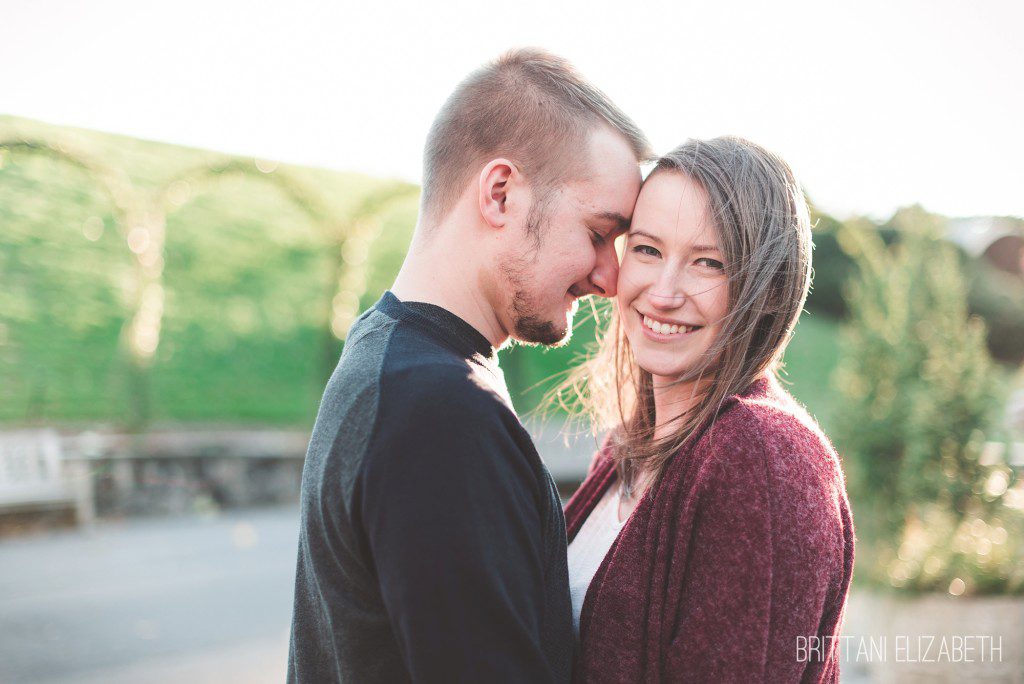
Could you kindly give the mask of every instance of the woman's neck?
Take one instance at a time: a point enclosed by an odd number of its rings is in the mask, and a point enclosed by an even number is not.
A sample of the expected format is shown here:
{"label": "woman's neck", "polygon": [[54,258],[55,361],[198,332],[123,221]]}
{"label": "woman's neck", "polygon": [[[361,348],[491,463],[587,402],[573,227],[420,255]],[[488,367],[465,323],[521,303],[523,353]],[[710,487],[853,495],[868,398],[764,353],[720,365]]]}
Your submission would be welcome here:
{"label": "woman's neck", "polygon": [[707,382],[702,382],[699,386],[696,381],[680,383],[671,378],[666,378],[659,376],[652,376],[655,411],[655,422],[654,439],[657,441],[670,436],[679,430],[685,417],[699,402],[702,394],[701,390],[707,388]]}
{"label": "woman's neck", "polygon": [[[707,389],[708,382],[703,382],[699,385],[695,382],[673,384],[674,379],[657,376],[652,376],[655,408],[655,420],[654,441],[668,438],[680,429],[686,416],[700,401],[702,391]],[[623,492],[624,497],[620,512],[628,515],[654,479],[654,473],[646,469],[634,472],[628,487]]]}

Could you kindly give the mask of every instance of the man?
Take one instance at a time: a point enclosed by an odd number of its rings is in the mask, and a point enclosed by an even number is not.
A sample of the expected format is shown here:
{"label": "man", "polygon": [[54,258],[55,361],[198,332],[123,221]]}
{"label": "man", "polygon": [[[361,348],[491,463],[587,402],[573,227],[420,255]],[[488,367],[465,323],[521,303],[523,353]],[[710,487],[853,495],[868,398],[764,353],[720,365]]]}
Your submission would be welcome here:
{"label": "man", "polygon": [[641,182],[638,162],[650,155],[643,134],[619,109],[561,59],[538,50],[518,50],[473,73],[455,90],[436,117],[426,143],[420,215],[411,247],[393,287],[352,326],[338,366],[326,388],[308,450],[302,483],[301,525],[289,667],[289,681],[549,682],[570,679],[573,637],[567,578],[564,521],[555,486],[513,409],[495,353],[510,340],[557,346],[568,338],[577,300],[587,295],[614,296],[618,271],[613,239],[627,228]]}

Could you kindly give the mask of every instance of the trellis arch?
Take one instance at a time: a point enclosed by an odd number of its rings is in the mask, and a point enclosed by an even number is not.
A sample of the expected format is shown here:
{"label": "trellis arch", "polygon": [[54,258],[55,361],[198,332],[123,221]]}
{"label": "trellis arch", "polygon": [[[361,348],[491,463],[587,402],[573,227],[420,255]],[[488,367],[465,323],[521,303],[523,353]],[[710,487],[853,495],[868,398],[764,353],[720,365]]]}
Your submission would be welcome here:
{"label": "trellis arch", "polygon": [[[191,184],[232,175],[240,175],[271,183],[279,189],[311,219],[332,246],[334,276],[327,309],[328,335],[324,350],[326,365],[331,368],[336,361],[336,349],[332,341],[344,340],[351,323],[359,313],[360,298],[365,293],[367,272],[365,254],[381,228],[377,217],[392,205],[418,193],[420,187],[406,182],[394,182],[369,192],[345,218],[333,219],[321,200],[320,194],[282,169],[262,170],[248,160],[225,159],[186,170],[167,180],[154,196],[154,204],[162,209],[163,221],[151,227],[155,238],[150,244],[159,244],[161,254],[165,244],[166,217],[180,207],[170,200],[175,185],[183,181]],[[159,327],[163,309],[162,289],[159,298],[153,296],[151,314],[140,318],[140,322],[150,327],[139,330],[141,340],[159,339]],[[353,258],[362,252],[363,259]]]}
{"label": "trellis arch", "polygon": [[127,227],[130,223],[133,212],[137,211],[142,203],[139,194],[126,174],[97,160],[87,153],[74,149],[65,143],[52,143],[41,139],[19,138],[0,138],[0,150],[27,152],[34,155],[49,157],[79,168],[102,189],[111,201],[115,211],[115,222],[119,231],[123,236],[127,236]]}
{"label": "trellis arch", "polygon": [[166,180],[155,193],[155,203],[167,214],[173,213],[179,207],[170,201],[173,188],[179,182],[199,183],[203,181],[230,176],[239,176],[251,178],[271,184],[283,192],[297,207],[301,209],[319,226],[324,228],[330,224],[329,215],[322,202],[319,193],[284,170],[277,168],[270,170],[261,170],[252,160],[235,158],[226,158],[190,168]]}
{"label": "trellis arch", "polygon": [[419,192],[419,187],[408,183],[395,182],[366,195],[343,225],[340,233],[342,238],[335,252],[335,286],[331,302],[329,322],[333,337],[342,341],[346,338],[349,327],[359,313],[360,298],[365,293],[367,272],[366,259],[370,244],[378,235],[381,227],[378,218],[385,209]]}
{"label": "trellis arch", "polygon": [[[129,333],[129,339],[138,354],[148,359],[154,354],[159,343],[164,311],[165,293],[163,284],[164,254],[168,216],[184,205],[173,202],[174,188],[183,182],[201,187],[203,182],[230,176],[240,176],[268,183],[282,191],[287,198],[312,220],[317,229],[328,235],[332,234],[331,227],[333,223],[317,192],[284,171],[277,169],[266,171],[259,169],[255,163],[247,159],[225,158],[190,168],[166,180],[153,194],[151,204],[153,208],[144,227],[146,234],[145,244],[152,255],[147,260],[147,269],[144,275],[146,294],[140,303],[139,313]],[[194,192],[189,199],[196,197]]]}
{"label": "trellis arch", "polygon": [[335,219],[326,207],[319,192],[283,169],[261,169],[252,159],[224,158],[193,167],[174,175],[149,192],[140,190],[123,170],[107,165],[90,154],[66,143],[19,136],[0,138],[0,151],[22,152],[51,158],[81,169],[109,198],[116,228],[134,262],[133,294],[130,314],[123,327],[121,339],[136,377],[139,420],[145,420],[144,371],[158,349],[164,313],[164,259],[168,216],[180,206],[172,201],[177,184],[184,182],[200,187],[207,181],[228,176],[243,176],[273,185],[312,220],[315,227],[322,232],[333,254],[333,278],[328,288],[326,349],[336,362],[336,342],[345,339],[349,326],[359,312],[359,302],[366,289],[367,255],[370,245],[381,229],[378,216],[391,206],[416,194],[419,186],[396,181],[367,193],[347,215]]}
{"label": "trellis arch", "polygon": [[122,334],[122,339],[127,345],[131,361],[138,366],[146,359],[132,343],[131,332],[138,324],[139,318],[144,315],[147,292],[147,274],[152,268],[149,255],[133,246],[132,232],[135,226],[142,225],[150,220],[151,211],[148,200],[134,185],[124,172],[101,162],[89,154],[64,143],[54,143],[42,139],[20,138],[0,139],[0,150],[21,151],[58,160],[84,170],[88,178],[96,183],[110,199],[113,209],[115,225],[126,245],[135,265],[133,283],[133,306]]}

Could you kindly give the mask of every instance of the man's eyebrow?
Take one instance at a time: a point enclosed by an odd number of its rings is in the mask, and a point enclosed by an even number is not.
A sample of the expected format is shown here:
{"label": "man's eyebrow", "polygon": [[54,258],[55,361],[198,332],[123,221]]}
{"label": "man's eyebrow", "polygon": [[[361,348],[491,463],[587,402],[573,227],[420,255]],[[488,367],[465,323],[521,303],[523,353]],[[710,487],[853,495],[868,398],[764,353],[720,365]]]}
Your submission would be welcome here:
{"label": "man's eyebrow", "polygon": [[596,213],[594,216],[600,220],[611,221],[616,224],[615,231],[624,231],[629,229],[630,223],[630,219],[625,217],[621,214],[616,212],[605,211]]}

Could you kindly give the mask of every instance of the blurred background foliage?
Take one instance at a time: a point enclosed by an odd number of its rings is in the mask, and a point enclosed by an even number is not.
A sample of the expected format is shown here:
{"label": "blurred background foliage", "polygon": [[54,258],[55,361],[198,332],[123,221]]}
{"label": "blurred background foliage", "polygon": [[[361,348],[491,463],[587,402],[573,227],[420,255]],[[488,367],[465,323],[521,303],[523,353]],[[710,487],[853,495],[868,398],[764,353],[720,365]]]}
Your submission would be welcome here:
{"label": "blurred background foliage", "polygon": [[[337,362],[349,322],[389,287],[409,244],[416,217],[417,191],[413,186],[327,170],[297,167],[0,116],[0,424],[108,427],[121,430],[180,423],[311,426],[325,381]],[[1002,413],[1011,376],[1024,359],[1024,278],[943,239],[949,220],[911,205],[881,223],[857,216],[842,221],[814,209],[814,288],[786,356],[785,381],[836,442],[844,461],[859,526],[858,577],[900,589],[1019,593],[1024,585],[1022,484],[999,446]],[[553,351],[514,345],[500,359],[517,409],[528,414],[594,340],[595,310],[583,301],[571,344]],[[128,331],[141,311],[159,322],[151,346],[133,344]],[[36,150],[14,143],[27,140],[44,141]],[[1024,236],[1020,220],[1005,218],[1013,230]]]}
{"label": "blurred background foliage", "polygon": [[[244,160],[254,174],[196,174],[195,170],[224,168],[223,155],[109,135],[55,128],[22,120],[0,118],[0,139],[41,138],[66,149],[81,150],[126,173],[141,196],[167,187],[166,238],[162,257],[164,298],[160,339],[153,358],[138,370],[124,341],[124,328],[132,313],[135,261],[111,202],[91,175],[65,162],[21,149],[0,153],[0,421],[31,424],[99,421],[120,425],[160,421],[250,422],[311,424],[326,375],[336,361],[341,342],[331,334],[332,299],[337,291],[337,272],[357,257],[344,249],[344,220],[317,220],[271,177],[286,171],[273,164]],[[368,255],[367,293],[386,288],[405,250],[415,216],[415,194],[408,192],[374,216],[381,230]],[[287,168],[289,182],[309,190],[327,217],[353,217],[364,198],[388,184],[366,177],[313,169]]]}
{"label": "blurred background foliage", "polygon": [[937,236],[938,226],[926,220],[904,225],[888,246],[878,231],[862,226],[840,226],[837,239],[856,267],[845,290],[849,316],[840,338],[840,361],[832,380],[842,409],[835,416],[832,434],[843,455],[858,533],[858,581],[906,590],[964,593],[1024,593],[1024,483],[1009,462],[1009,426],[1001,421],[1011,378],[992,358],[986,345],[986,324],[980,316],[968,314],[968,288],[960,253]]}
{"label": "blurred background foliage", "polygon": [[[357,311],[369,307],[390,284],[401,263],[415,223],[416,188],[372,209],[373,237],[361,251],[345,248],[345,232],[367,198],[388,189],[388,183],[363,176],[239,159],[232,162],[250,166],[254,174],[195,174],[195,170],[223,168],[231,159],[214,153],[94,132],[61,128],[10,117],[0,117],[0,140],[39,139],[123,171],[140,195],[165,193],[166,233],[162,256],[163,308],[159,342],[151,360],[135,364],[124,338],[133,307],[135,259],[112,202],[89,172],[50,155],[18,149],[0,150],[0,419],[8,424],[68,424],[98,421],[123,428],[178,421],[311,425],[322,388],[340,353],[342,331],[332,331],[332,305],[336,304],[338,284],[349,271],[360,270]],[[811,305],[792,347],[787,369],[795,393],[826,421],[833,401],[821,382],[836,362],[837,317],[832,310]],[[572,344],[554,351],[515,346],[501,355],[516,405],[524,412],[534,408],[565,367],[580,357],[594,336],[595,320],[583,301]],[[269,177],[284,174],[316,198],[328,220],[320,221]]]}
{"label": "blurred background foliage", "polygon": [[[38,139],[121,171],[141,196],[162,193],[167,227],[162,257],[163,307],[159,341],[152,358],[139,367],[126,350],[124,329],[132,313],[134,260],[114,205],[90,172],[45,154],[18,149],[0,151],[0,422],[22,424],[98,421],[135,428],[153,421],[250,422],[311,425],[324,381],[336,364],[344,331],[332,317],[338,303],[338,282],[358,270],[353,311],[365,310],[389,286],[406,250],[415,221],[416,188],[397,188],[394,200],[364,206],[374,194],[388,198],[389,184],[369,177],[310,168],[296,168],[108,134],[63,128],[11,117],[0,117],[0,140]],[[844,225],[871,231],[888,245],[911,227],[928,224],[936,232],[944,220],[911,206],[880,225],[858,218],[842,222],[815,210],[815,286],[785,362],[791,389],[828,428],[838,401],[827,381],[838,360],[838,325],[850,312],[842,285],[854,272],[854,260],[838,243]],[[1024,282],[956,249],[955,258],[966,271],[970,309],[986,319],[988,347],[1003,363],[1019,364],[1024,356]],[[502,362],[518,409],[532,410],[559,373],[585,353],[596,323],[583,301],[572,344],[556,351],[517,346],[503,352]],[[374,224],[361,250],[344,243],[353,218]],[[218,173],[229,167],[247,167],[252,173]]]}

